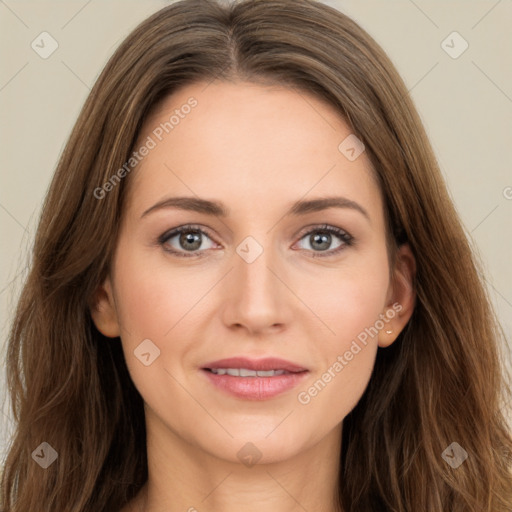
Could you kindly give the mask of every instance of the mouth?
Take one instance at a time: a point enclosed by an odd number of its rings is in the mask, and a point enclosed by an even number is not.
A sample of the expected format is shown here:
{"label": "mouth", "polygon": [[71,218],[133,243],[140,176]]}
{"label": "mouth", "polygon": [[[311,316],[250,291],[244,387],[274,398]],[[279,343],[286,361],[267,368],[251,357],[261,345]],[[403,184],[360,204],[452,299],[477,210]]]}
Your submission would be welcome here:
{"label": "mouth", "polygon": [[[254,359],[246,357],[232,357],[210,362],[204,365],[203,369],[212,371],[225,370],[238,370],[239,374],[230,374],[234,376],[255,376],[245,372],[263,372],[268,371],[292,373],[307,371],[307,368],[287,360],[275,357],[267,357],[260,359]],[[247,375],[239,375],[241,370]]]}
{"label": "mouth", "polygon": [[306,368],[286,360],[275,358],[268,358],[257,360],[245,358],[229,358],[206,364],[201,370],[211,384],[223,392],[244,400],[267,400],[283,393],[297,386],[310,371]]}
{"label": "mouth", "polygon": [[205,370],[209,371],[217,375],[229,375],[239,377],[273,377],[279,375],[289,374],[293,373],[285,370],[267,370],[269,371],[261,370],[257,371],[249,369],[243,368],[206,368]]}

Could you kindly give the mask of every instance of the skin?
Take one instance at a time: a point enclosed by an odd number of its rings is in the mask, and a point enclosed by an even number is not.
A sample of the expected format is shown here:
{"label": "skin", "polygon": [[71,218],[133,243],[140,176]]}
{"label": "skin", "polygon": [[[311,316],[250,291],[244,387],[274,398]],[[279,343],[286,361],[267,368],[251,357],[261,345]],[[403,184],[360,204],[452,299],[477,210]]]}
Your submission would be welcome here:
{"label": "skin", "polygon": [[[129,372],[145,402],[149,482],[123,512],[143,510],[147,512],[197,510],[247,511],[338,510],[333,498],[337,485],[343,419],[359,401],[371,377],[377,349],[391,345],[410,318],[414,305],[414,258],[407,244],[401,247],[390,279],[382,198],[365,151],[351,162],[337,148],[352,131],[329,104],[302,92],[244,82],[189,85],[166,99],[142,127],[140,143],[192,95],[199,104],[145,157],[132,174],[121,229],[109,277],[98,288],[92,313],[97,328],[108,337],[120,336]],[[309,369],[308,377],[297,387],[269,400],[253,401],[232,397],[210,384],[200,368],[209,361],[240,355],[256,358],[276,355]],[[398,303],[402,308],[307,405],[298,402],[298,394],[312,386],[363,331]],[[166,230],[186,224],[198,224],[208,232],[195,256],[187,258],[169,254],[157,240]],[[231,213],[225,218],[173,208],[158,209],[141,218],[143,212],[168,196],[194,196],[223,202]],[[351,208],[331,208],[298,216],[283,215],[295,200],[341,195],[363,206],[369,218]],[[330,256],[317,257],[344,244],[334,233],[323,252],[307,232],[324,224],[337,226],[354,237],[355,243]],[[150,339],[160,350],[160,356],[146,367],[133,353],[143,339]],[[249,264],[235,250],[248,235],[256,239],[264,252]],[[257,464],[247,467],[236,455],[250,441],[262,455]],[[165,245],[187,254],[178,234]]]}

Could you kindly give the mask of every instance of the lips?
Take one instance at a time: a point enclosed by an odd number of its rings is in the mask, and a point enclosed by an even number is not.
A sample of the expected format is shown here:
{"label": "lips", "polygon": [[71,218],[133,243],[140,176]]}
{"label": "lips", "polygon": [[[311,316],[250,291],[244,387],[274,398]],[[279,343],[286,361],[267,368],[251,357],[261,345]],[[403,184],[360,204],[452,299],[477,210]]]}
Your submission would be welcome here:
{"label": "lips", "polygon": [[203,374],[207,377],[207,381],[223,392],[240,399],[249,400],[267,400],[294,388],[305,378],[309,370],[292,362],[278,358],[250,359],[242,357],[235,357],[207,363],[202,369]]}
{"label": "lips", "polygon": [[219,360],[208,363],[203,366],[203,369],[209,370],[226,369],[244,369],[256,371],[269,371],[273,370],[277,371],[282,370],[287,373],[296,373],[308,370],[305,368],[289,361],[283,359],[271,357],[260,359],[251,359],[243,357],[234,357]]}

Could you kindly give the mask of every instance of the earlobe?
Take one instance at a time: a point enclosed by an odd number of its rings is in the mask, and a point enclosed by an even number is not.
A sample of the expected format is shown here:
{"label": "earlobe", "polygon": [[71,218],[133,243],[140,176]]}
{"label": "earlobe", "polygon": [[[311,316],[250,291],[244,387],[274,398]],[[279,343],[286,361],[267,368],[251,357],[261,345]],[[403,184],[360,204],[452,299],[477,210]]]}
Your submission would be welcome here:
{"label": "earlobe", "polygon": [[96,327],[102,334],[108,337],[116,337],[120,336],[120,329],[111,284],[110,277],[107,277],[103,283],[98,287],[94,295],[90,304],[90,308],[91,316]]}
{"label": "earlobe", "polygon": [[384,328],[379,331],[378,340],[379,347],[387,347],[393,343],[404,328],[412,315],[414,308],[416,295],[414,286],[414,282],[416,273],[416,261],[409,244],[405,243],[398,248],[393,280],[390,286],[390,297],[384,313],[388,319],[389,319]]}

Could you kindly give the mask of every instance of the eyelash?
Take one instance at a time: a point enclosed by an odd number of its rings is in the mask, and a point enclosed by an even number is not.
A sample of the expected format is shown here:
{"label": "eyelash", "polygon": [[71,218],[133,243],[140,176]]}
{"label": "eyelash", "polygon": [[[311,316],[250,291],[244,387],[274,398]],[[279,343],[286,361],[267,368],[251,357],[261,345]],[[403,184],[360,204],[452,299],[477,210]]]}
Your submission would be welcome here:
{"label": "eyelash", "polygon": [[[354,238],[345,231],[334,226],[324,224],[313,228],[303,234],[299,239],[300,240],[313,233],[320,232],[335,234],[343,243],[336,249],[325,251],[313,251],[312,257],[319,257],[323,258],[332,256],[338,253],[346,247],[352,246],[354,242]],[[163,248],[167,252],[180,257],[203,257],[205,252],[191,252],[177,251],[164,246],[171,238],[184,232],[198,232],[212,239],[208,232],[197,225],[189,224],[178,227],[166,232],[158,237],[158,242]]]}

